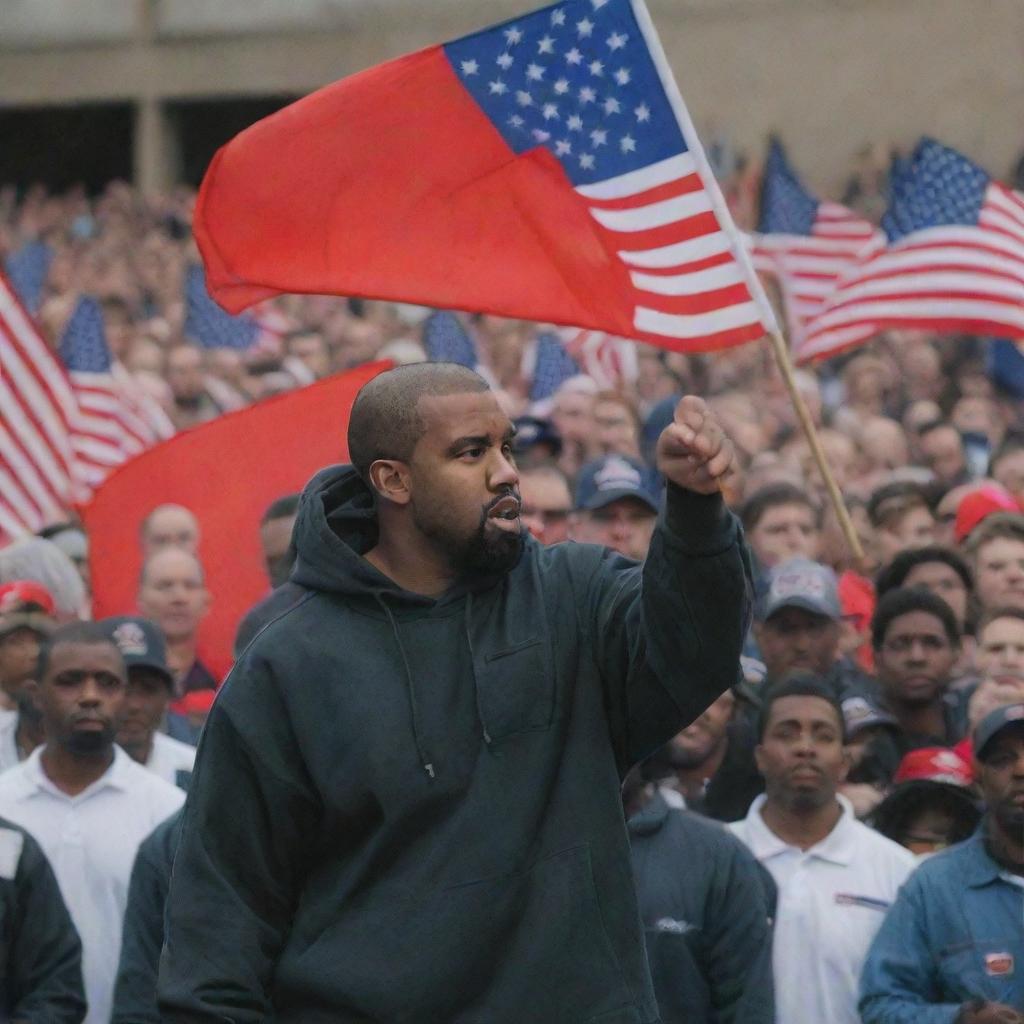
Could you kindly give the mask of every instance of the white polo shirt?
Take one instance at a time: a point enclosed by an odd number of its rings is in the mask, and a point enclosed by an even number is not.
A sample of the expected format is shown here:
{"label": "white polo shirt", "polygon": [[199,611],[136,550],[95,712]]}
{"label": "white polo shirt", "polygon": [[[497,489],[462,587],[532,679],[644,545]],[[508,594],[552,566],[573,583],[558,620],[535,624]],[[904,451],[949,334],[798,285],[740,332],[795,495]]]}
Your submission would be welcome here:
{"label": "white polo shirt", "polygon": [[18,764],[20,759],[16,736],[16,732],[19,719],[18,711],[8,710],[0,710],[0,773]]}
{"label": "white polo shirt", "polygon": [[197,748],[159,732],[153,735],[153,743],[150,755],[144,766],[148,770],[173,785],[177,785],[179,771],[189,772],[193,771],[196,752]]}
{"label": "white polo shirt", "polygon": [[860,975],[869,946],[902,884],[918,863],[907,850],[857,821],[846,797],[837,796],[843,811],[834,829],[823,841],[805,851],[787,844],[768,828],[761,814],[766,796],[757,796],[744,820],[728,825],[772,875],[779,890],[773,942],[773,966],[777,1024],[861,1024],[857,1008]]}
{"label": "white polo shirt", "polygon": [[40,844],[53,869],[66,904],[83,945],[83,976],[89,1009],[85,1024],[108,1024],[120,950],[122,926],[130,874],[139,843],[161,822],[181,806],[185,793],[134,763],[124,751],[115,746],[113,763],[105,774],[80,794],[72,798],[59,790],[43,772],[40,748],[15,767],[0,775],[0,815],[29,831]]}

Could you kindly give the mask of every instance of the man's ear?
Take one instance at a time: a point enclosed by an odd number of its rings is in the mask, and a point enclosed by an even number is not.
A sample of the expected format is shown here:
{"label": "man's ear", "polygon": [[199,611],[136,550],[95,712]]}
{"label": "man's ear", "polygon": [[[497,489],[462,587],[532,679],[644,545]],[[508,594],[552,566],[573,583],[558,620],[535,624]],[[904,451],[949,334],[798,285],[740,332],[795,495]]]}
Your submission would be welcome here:
{"label": "man's ear", "polygon": [[369,472],[370,483],[372,488],[380,498],[402,506],[407,505],[411,499],[412,494],[411,475],[407,464],[397,460],[377,460],[370,465]]}

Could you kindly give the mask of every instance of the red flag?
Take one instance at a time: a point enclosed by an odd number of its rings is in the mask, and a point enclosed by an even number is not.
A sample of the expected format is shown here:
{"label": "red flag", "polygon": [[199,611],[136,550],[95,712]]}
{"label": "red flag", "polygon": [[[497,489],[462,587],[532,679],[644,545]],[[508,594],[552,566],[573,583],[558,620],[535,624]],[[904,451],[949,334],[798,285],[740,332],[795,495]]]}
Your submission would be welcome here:
{"label": "red flag", "polygon": [[194,223],[212,296],[232,313],[280,292],[335,293],[390,299],[589,328],[689,352],[754,341],[774,326],[771,309],[749,263],[641,0],[567,0],[560,4],[453,42],[389,62],[322,89],[247,129],[215,155],[200,192]]}
{"label": "red flag", "polygon": [[266,507],[276,498],[300,490],[318,468],[347,459],[347,423],[352,403],[363,384],[390,365],[375,362],[190,429],[132,459],[106,479],[81,512],[89,536],[95,618],[134,612],[141,558],[138,539],[142,520],[156,505],[175,502],[192,509],[202,527],[200,556],[214,601],[200,632],[200,658],[220,677],[229,669],[235,631],[243,614],[269,591],[258,536],[259,521]]}

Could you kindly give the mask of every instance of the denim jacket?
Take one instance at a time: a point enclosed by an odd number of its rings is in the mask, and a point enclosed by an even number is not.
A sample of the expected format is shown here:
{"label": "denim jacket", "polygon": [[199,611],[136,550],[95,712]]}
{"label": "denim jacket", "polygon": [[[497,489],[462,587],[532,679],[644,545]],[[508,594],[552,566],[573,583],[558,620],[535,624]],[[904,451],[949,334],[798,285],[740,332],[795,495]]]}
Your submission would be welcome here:
{"label": "denim jacket", "polygon": [[863,969],[859,1009],[865,1024],[952,1024],[965,1001],[980,999],[1000,1002],[1024,1011],[1024,886],[1015,883],[987,853],[981,829],[972,838],[925,861],[906,881],[874,941]]}

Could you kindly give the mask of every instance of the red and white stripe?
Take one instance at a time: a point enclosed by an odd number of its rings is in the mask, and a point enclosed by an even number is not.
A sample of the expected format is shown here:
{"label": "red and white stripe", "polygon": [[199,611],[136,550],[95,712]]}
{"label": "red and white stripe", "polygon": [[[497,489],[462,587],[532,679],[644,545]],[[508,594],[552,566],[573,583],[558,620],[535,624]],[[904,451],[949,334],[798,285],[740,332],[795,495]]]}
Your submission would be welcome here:
{"label": "red and white stripe", "polygon": [[586,200],[591,214],[613,246],[628,274],[634,293],[634,325],[637,337],[679,351],[698,351],[722,348],[758,339],[768,331],[772,316],[752,294],[749,267],[735,228],[724,227],[692,154],[684,153],[615,178],[576,189]]}
{"label": "red and white stripe", "polygon": [[617,390],[624,384],[631,384],[636,381],[638,374],[638,363],[635,343],[603,332],[585,329],[567,328],[559,332],[565,351],[574,359],[581,371],[591,377],[602,390]]}
{"label": "red and white stripe", "polygon": [[[752,256],[755,269],[773,275],[777,280],[784,304],[791,340],[796,350],[800,350],[807,322],[821,311],[824,304],[835,290],[838,280],[885,247],[885,236],[877,227],[840,204],[825,201],[819,204],[811,235],[757,234],[751,236]],[[874,325],[861,325],[847,338],[846,345],[866,340],[878,331]]]}
{"label": "red and white stripe", "polygon": [[993,181],[987,188],[977,225],[948,225],[912,232],[845,275],[818,314],[810,321],[797,354],[800,360],[827,357],[852,344],[849,337],[870,324],[877,328],[910,327],[939,331],[991,334],[1024,338],[1024,195]]}
{"label": "red and white stripe", "polygon": [[85,497],[73,440],[78,410],[76,397],[63,367],[41,336],[5,277],[0,273],[0,541],[36,531],[49,523],[62,520],[73,503]]}

